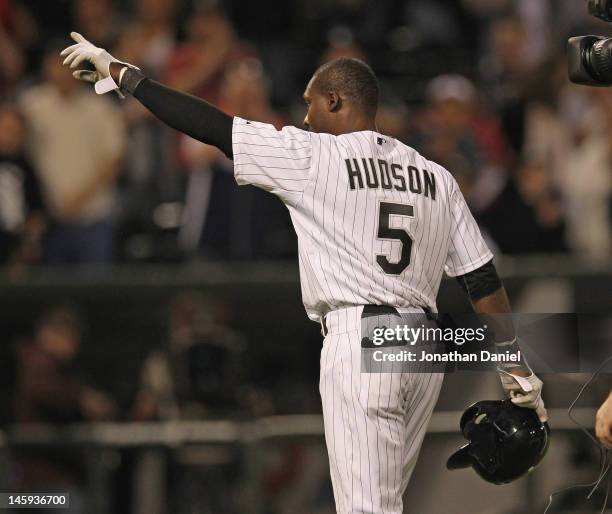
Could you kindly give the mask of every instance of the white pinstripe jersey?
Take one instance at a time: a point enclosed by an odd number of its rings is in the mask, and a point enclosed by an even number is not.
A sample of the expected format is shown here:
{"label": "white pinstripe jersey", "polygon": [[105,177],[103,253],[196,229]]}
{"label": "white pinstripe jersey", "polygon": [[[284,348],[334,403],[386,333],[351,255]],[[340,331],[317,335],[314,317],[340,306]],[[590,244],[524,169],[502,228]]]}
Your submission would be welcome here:
{"label": "white pinstripe jersey", "polygon": [[454,178],[444,168],[424,158],[415,150],[392,138],[370,131],[354,132],[337,136],[309,132],[288,126],[279,131],[272,126],[235,117],[233,127],[234,174],[238,185],[251,184],[277,195],[288,207],[298,239],[300,273],[303,301],[309,317],[315,321],[331,310],[353,305],[378,304],[399,307],[427,307],[435,311],[436,298],[443,272],[453,277],[473,271],[491,260],[493,256],[485,243]]}

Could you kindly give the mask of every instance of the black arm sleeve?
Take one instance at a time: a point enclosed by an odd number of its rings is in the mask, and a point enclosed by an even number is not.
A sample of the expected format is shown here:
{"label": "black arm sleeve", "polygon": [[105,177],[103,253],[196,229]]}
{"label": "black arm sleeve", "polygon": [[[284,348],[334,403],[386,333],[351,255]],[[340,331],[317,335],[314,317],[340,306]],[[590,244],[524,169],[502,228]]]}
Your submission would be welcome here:
{"label": "black arm sleeve", "polygon": [[145,77],[137,70],[127,69],[121,80],[121,87],[129,92],[162,121],[171,127],[192,137],[204,143],[215,146],[224,152],[229,158],[233,158],[232,147],[232,136],[233,118],[202,99],[172,89]]}
{"label": "black arm sleeve", "polygon": [[477,301],[493,293],[503,286],[492,260],[481,267],[467,274],[456,277],[460,285],[469,296],[472,301]]}

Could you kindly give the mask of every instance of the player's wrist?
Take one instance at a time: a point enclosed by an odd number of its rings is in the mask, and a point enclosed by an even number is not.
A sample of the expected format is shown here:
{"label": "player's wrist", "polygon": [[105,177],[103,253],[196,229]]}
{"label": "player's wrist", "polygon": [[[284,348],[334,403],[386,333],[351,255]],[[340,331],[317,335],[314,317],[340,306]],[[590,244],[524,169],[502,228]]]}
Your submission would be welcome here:
{"label": "player's wrist", "polygon": [[109,64],[109,76],[103,81],[110,83],[105,86],[108,90],[115,89],[119,92],[121,97],[123,98],[123,93],[128,93],[133,94],[137,87],[146,77],[142,74],[138,68],[130,64],[115,60]]}
{"label": "player's wrist", "polygon": [[109,64],[109,74],[118,86],[121,86],[121,77],[123,70],[128,66],[118,61],[114,61]]}

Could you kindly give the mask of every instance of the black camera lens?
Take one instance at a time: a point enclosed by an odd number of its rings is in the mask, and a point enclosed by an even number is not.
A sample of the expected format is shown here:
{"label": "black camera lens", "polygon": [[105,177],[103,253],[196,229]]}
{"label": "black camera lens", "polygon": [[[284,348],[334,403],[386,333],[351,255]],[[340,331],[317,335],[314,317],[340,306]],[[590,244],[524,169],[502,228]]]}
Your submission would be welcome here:
{"label": "black camera lens", "polygon": [[585,51],[584,60],[585,58],[585,66],[593,77],[604,83],[612,83],[612,39],[606,38],[598,41]]}
{"label": "black camera lens", "polygon": [[[612,38],[592,35],[569,37],[567,48],[568,52],[568,76],[573,83],[590,86],[605,87],[612,86]],[[589,14],[608,22],[612,22],[612,0],[588,0]]]}
{"label": "black camera lens", "polygon": [[601,36],[579,36],[573,37],[568,40],[568,72],[570,80],[577,84],[604,87],[612,85],[612,39]]}

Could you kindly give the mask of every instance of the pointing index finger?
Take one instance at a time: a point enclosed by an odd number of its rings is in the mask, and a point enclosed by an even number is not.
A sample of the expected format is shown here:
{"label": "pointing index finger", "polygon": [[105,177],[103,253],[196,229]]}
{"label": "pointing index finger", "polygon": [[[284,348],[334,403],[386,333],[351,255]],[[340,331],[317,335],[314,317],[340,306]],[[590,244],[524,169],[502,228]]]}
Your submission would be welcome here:
{"label": "pointing index finger", "polygon": [[88,41],[79,33],[74,31],[70,33],[70,35],[75,42],[79,43]]}

